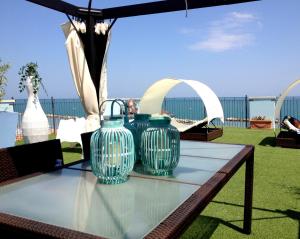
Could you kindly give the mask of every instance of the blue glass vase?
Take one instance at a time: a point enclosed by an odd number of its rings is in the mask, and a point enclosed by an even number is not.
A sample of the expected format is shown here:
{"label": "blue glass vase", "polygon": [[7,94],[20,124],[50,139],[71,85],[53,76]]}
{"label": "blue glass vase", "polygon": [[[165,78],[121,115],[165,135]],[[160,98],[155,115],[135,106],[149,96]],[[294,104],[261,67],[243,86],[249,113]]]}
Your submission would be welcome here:
{"label": "blue glass vase", "polygon": [[134,141],[132,133],[127,129],[123,125],[123,119],[119,118],[114,118],[107,121],[103,121],[100,129],[97,130],[92,134],[90,148],[91,146],[91,164],[93,173],[98,177],[100,183],[109,184],[116,184],[125,182],[128,178],[128,174],[132,171],[134,164],[135,156],[134,145]]}
{"label": "blue glass vase", "polygon": [[179,131],[174,127],[170,125],[170,117],[150,117],[149,122],[150,126],[142,133],[141,140],[141,158],[143,166],[145,171],[150,174],[159,176],[170,175],[173,173],[173,169],[178,165],[180,153],[180,138]]}
{"label": "blue glass vase", "polygon": [[136,153],[136,162],[142,161],[141,160],[141,146],[140,148],[141,142],[141,136],[144,130],[148,128],[149,126],[149,118],[152,116],[149,114],[135,114],[134,116],[134,120],[130,123],[131,125],[134,129],[133,132],[134,130],[135,149]]}

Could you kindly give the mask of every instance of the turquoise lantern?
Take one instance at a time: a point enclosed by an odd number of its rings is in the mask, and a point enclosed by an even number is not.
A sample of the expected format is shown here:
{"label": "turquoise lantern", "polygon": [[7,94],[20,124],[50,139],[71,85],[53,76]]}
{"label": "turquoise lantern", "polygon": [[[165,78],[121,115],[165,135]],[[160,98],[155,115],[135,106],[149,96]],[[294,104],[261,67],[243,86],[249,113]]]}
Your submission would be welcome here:
{"label": "turquoise lantern", "polygon": [[120,102],[122,103],[123,107],[124,120],[124,127],[128,129],[132,134],[134,139],[135,151],[135,161],[136,163],[137,156],[136,151],[137,153],[136,148],[138,147],[137,134],[137,130],[136,128],[133,124],[129,122],[128,111],[128,106],[126,102],[121,99],[114,99],[111,105],[111,118],[113,118],[113,108],[115,103],[119,104],[121,108]]}
{"label": "turquoise lantern", "polygon": [[134,120],[130,123],[135,130],[135,144],[136,158],[136,162],[139,162],[141,159],[141,146],[140,148],[141,142],[141,136],[144,130],[148,128],[149,126],[149,118],[152,116],[149,114],[135,114],[134,116]]}
{"label": "turquoise lantern", "polygon": [[116,184],[125,182],[128,178],[128,175],[132,170],[134,166],[135,156],[134,141],[132,133],[122,125],[124,121],[122,117],[116,117],[112,116],[109,120],[103,121],[101,123],[101,127],[92,134],[91,139],[90,147],[91,153],[91,164],[93,173],[98,177],[100,183],[109,184]]}
{"label": "turquoise lantern", "polygon": [[180,153],[180,138],[179,131],[174,127],[170,125],[170,117],[158,116],[160,117],[152,117],[148,120],[150,125],[147,129],[143,131],[141,138],[141,158],[144,169],[144,171],[153,175],[161,176],[166,175],[170,175],[173,173],[173,169],[178,165]]}

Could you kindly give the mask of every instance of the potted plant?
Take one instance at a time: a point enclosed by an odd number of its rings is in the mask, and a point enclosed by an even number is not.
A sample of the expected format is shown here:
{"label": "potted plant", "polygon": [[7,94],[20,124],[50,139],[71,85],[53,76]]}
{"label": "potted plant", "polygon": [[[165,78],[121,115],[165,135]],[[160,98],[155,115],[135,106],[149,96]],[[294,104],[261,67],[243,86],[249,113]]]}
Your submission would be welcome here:
{"label": "potted plant", "polygon": [[38,92],[41,85],[44,89],[42,82],[42,79],[37,71],[38,67],[37,63],[30,62],[20,68],[19,73],[20,77],[19,86],[19,91],[23,92],[26,87],[28,95],[28,99],[26,107],[22,119],[21,128],[22,126],[22,131],[25,143],[31,143],[43,141],[48,140],[49,126],[48,120],[40,104],[38,97]]}
{"label": "potted plant", "polygon": [[7,84],[7,80],[6,74],[10,67],[11,66],[7,63],[1,63],[1,58],[0,60],[0,111],[3,112],[13,112],[13,107],[12,102],[13,104],[14,100],[3,100],[3,99],[5,95],[5,88]]}
{"label": "potted plant", "polygon": [[250,128],[263,129],[271,129],[272,127],[272,121],[270,119],[266,119],[266,117],[264,116],[256,116],[250,119]]}
{"label": "potted plant", "polygon": [[6,63],[1,64],[1,58],[0,60],[0,99],[1,101],[5,94],[5,88],[7,81],[7,79],[6,74],[8,70],[10,67],[10,65]]}

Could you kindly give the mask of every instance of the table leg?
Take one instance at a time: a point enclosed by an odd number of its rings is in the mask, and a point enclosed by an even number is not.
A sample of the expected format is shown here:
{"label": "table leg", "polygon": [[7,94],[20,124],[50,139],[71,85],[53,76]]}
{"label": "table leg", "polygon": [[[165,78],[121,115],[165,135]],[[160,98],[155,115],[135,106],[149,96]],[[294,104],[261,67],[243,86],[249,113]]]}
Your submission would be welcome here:
{"label": "table leg", "polygon": [[245,180],[244,209],[244,220],[243,229],[244,233],[249,234],[251,233],[252,213],[253,190],[253,182],[254,162],[254,149],[251,155],[246,161]]}

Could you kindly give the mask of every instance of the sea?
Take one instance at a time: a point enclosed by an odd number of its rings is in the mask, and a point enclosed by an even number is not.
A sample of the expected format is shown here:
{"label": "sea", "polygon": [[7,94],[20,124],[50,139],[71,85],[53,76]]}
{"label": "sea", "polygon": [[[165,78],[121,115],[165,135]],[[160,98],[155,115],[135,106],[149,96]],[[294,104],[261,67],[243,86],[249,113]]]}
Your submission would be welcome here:
{"label": "sea", "polygon": [[[259,112],[255,112],[251,111],[251,105],[254,99],[245,96],[243,97],[219,97],[221,103],[223,108],[225,121],[225,126],[247,127],[247,122],[251,117],[265,114],[269,114],[272,118],[272,113],[275,109],[276,99],[272,98],[273,103],[267,102],[269,101],[261,97],[257,98],[258,102],[254,105],[259,105]],[[202,101],[199,97],[177,97],[175,98],[165,98],[162,107],[163,110],[167,112],[172,116],[183,119],[199,120],[205,118],[206,113],[204,105]],[[40,102],[44,111],[47,115],[75,117],[85,117],[85,112],[80,100],[81,99],[55,99],[40,99]],[[296,96],[290,96],[286,98],[281,110],[281,116],[290,115],[300,120],[300,97]],[[25,111],[27,99],[16,99],[14,106],[14,111],[21,113]],[[137,105],[139,105],[139,99],[134,99]],[[213,123],[220,125],[220,121],[217,120]]]}

